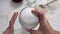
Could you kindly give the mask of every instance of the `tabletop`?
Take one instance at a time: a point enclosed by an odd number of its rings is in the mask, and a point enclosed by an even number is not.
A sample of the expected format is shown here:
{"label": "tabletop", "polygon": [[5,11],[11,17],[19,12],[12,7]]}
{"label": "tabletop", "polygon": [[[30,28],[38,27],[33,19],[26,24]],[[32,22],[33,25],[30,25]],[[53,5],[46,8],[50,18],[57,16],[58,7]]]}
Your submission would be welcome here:
{"label": "tabletop", "polygon": [[[25,7],[26,3],[24,0],[22,3],[15,3],[10,0],[0,0],[0,34],[2,34],[3,31],[7,28],[9,24],[9,20],[10,20],[14,12],[17,12],[15,11],[19,12]],[[59,8],[55,10],[53,15],[49,14],[46,14],[46,16],[49,22],[53,29],[57,30],[55,31],[60,31],[60,26],[59,28],[60,24],[60,6]],[[15,34],[17,33],[19,34],[24,30],[20,28],[22,28],[22,27],[20,23],[19,22],[18,18],[17,17],[15,24],[14,23]],[[45,1],[46,0],[42,1],[44,0],[40,0],[40,3],[44,4],[45,2],[46,4],[47,0]],[[18,32],[19,31],[21,32]],[[24,33],[23,32],[23,34],[24,34]]]}

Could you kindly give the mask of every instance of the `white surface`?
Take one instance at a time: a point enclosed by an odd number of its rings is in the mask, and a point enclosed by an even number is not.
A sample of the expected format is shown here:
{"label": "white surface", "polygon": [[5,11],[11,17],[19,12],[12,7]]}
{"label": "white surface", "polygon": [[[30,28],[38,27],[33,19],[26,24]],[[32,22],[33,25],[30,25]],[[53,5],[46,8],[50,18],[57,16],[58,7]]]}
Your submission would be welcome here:
{"label": "white surface", "polygon": [[30,33],[26,31],[22,28],[15,30],[15,33],[13,34],[30,34]]}
{"label": "white surface", "polygon": [[[14,12],[14,10],[18,10],[19,13],[20,11],[25,5],[25,3],[23,4],[18,3],[18,4],[11,2],[11,0],[0,0],[0,34],[2,34],[3,31],[8,27],[9,23],[9,21]],[[55,11],[54,10],[55,14],[51,15],[47,14],[49,15],[47,15],[49,22],[54,29],[58,31],[60,31],[60,26],[59,28],[60,24],[60,8],[58,9]],[[19,29],[20,28],[21,28],[21,25],[19,24],[18,17],[14,26],[15,30]],[[44,3],[45,0],[43,0]],[[17,30],[19,31],[21,30]],[[19,34],[18,32],[17,34]],[[43,1],[41,1],[41,2],[42,2]],[[45,3],[46,3],[46,2],[45,1]]]}
{"label": "white surface", "polygon": [[[9,20],[10,20],[15,10],[18,10],[19,13],[20,11],[24,6],[22,2],[22,4],[19,3],[18,4],[14,3],[10,0],[0,0],[0,9],[1,7],[0,12],[0,34],[7,28],[9,24]],[[22,27],[21,26],[20,24],[19,24],[18,17],[14,26],[15,30]],[[22,8],[21,6],[22,5]]]}

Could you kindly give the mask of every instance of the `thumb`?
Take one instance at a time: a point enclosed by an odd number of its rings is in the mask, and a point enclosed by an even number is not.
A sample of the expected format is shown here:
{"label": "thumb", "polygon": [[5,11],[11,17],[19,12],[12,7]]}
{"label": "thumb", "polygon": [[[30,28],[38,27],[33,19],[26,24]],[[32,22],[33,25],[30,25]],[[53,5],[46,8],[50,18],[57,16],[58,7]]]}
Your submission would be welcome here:
{"label": "thumb", "polygon": [[33,30],[29,30],[27,31],[31,34],[42,34],[42,32],[41,31]]}
{"label": "thumb", "polygon": [[33,10],[32,9],[32,13],[36,13],[38,16],[40,22],[44,20],[44,12],[43,11]]}
{"label": "thumb", "polygon": [[9,27],[2,33],[5,34],[14,34],[14,26],[13,26],[16,19],[18,15],[17,11],[16,13],[15,11],[9,23]]}
{"label": "thumb", "polygon": [[43,11],[33,10],[32,9],[32,13],[35,13],[39,15],[40,16],[44,15],[44,12]]}
{"label": "thumb", "polygon": [[9,23],[10,26],[13,26],[18,15],[18,12],[14,12],[14,13]]}

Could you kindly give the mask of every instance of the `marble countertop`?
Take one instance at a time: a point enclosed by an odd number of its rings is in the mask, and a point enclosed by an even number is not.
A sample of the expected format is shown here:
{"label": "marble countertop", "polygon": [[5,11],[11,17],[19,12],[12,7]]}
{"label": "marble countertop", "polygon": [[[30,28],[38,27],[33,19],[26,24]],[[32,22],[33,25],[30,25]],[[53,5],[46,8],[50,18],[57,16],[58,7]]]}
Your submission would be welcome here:
{"label": "marble countertop", "polygon": [[[20,12],[22,8],[24,8],[26,4],[25,4],[24,0],[22,3],[15,3],[10,0],[0,0],[0,34],[2,34],[3,31],[7,28],[9,24],[9,20],[10,20],[14,12],[16,12],[16,11]],[[46,14],[47,19],[48,19],[50,24],[53,28],[54,29],[58,31],[60,31],[60,26],[59,28],[60,24],[60,6],[56,11],[55,10],[53,15],[49,14]],[[14,28],[16,30],[22,28],[22,27],[19,22],[18,19],[18,17],[15,23]],[[44,4],[45,3],[47,2],[43,1],[40,0],[40,2]]]}

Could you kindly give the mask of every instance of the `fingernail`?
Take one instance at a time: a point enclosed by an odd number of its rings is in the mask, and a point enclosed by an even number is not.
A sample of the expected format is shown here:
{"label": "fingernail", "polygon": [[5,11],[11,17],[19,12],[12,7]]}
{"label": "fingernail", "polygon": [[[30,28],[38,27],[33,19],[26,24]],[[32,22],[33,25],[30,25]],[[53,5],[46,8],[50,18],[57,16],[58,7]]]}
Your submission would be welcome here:
{"label": "fingernail", "polygon": [[32,13],[35,13],[35,10],[32,10]]}
{"label": "fingernail", "polygon": [[18,12],[13,12],[16,14],[18,14]]}
{"label": "fingernail", "polygon": [[19,13],[17,12],[16,12],[17,14]]}

